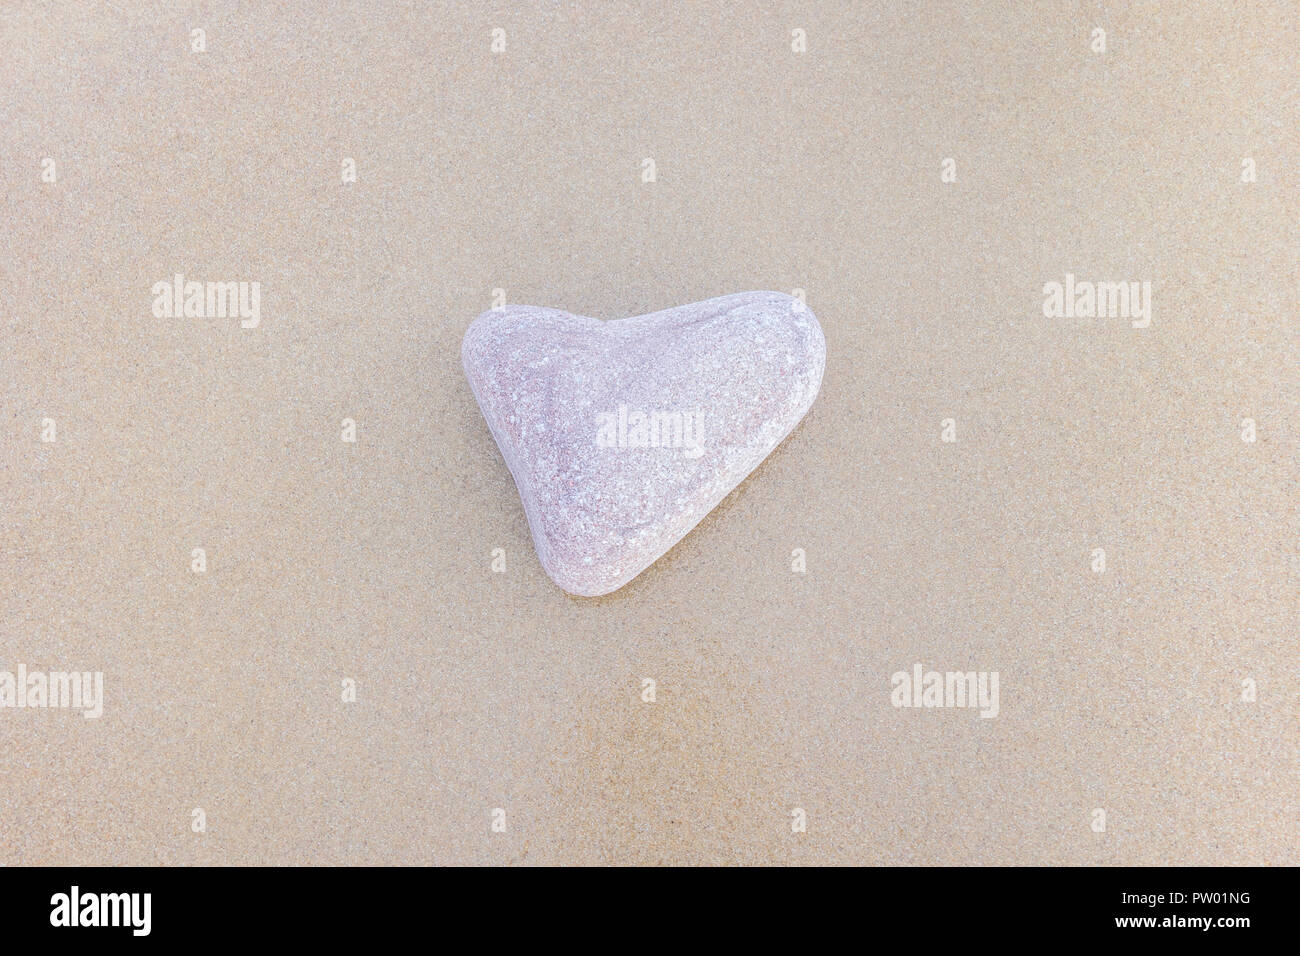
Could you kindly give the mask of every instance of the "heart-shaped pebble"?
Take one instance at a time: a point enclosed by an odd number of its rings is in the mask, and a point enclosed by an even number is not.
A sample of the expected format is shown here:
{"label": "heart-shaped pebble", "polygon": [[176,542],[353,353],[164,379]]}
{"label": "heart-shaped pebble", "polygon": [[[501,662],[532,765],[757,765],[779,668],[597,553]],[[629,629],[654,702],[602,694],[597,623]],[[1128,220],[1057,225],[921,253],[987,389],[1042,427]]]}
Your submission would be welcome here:
{"label": "heart-shaped pebble", "polygon": [[760,291],[730,295],[630,318],[606,322],[542,307],[511,306],[482,313],[468,328],[461,348],[464,368],[480,408],[514,478],[543,568],[562,589],[584,597],[606,594],[626,584],[679,541],[783,440],[810,408],[818,392],[825,364],[825,339],[815,316],[800,300],[781,293]]}

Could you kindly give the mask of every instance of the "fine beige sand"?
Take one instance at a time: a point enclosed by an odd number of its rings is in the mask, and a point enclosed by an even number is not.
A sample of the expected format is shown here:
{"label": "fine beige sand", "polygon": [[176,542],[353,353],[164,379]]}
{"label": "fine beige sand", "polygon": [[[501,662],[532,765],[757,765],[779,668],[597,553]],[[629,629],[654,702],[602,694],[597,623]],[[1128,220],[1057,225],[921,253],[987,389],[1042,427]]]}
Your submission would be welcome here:
{"label": "fine beige sand", "polygon": [[[1297,314],[1300,13],[1285,3],[779,3],[771,4],[127,3],[4,3],[0,18],[0,671],[102,671],[103,717],[62,709],[0,708],[0,864],[716,863],[1049,864],[1300,864],[1300,514],[1300,318]],[[460,369],[461,334],[501,288],[505,299],[612,319],[765,287],[806,294],[829,343],[823,392],[802,425],[703,523],[631,585],[599,600],[568,597],[540,569],[517,494]],[[892,706],[892,674],[924,668],[999,673],[1000,713]],[[1065,278],[1150,283],[1151,319],[1044,317],[1044,288]],[[154,283],[188,279],[260,283],[260,320],[154,316]]]}

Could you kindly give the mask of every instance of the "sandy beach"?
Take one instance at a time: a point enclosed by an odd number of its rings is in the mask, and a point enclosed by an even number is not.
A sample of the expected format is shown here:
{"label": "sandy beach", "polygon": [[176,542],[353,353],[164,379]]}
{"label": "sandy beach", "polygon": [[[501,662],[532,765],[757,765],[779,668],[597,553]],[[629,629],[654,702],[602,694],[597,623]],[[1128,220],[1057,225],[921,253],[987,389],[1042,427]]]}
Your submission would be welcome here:
{"label": "sandy beach", "polygon": [[[1300,864],[1300,513],[1300,317],[1297,313],[1300,12],[1273,3],[996,4],[839,2],[755,4],[7,3],[0,12],[0,271],[0,864]],[[766,461],[674,549],[620,591],[592,600],[566,595],[541,570],[515,486],[464,377],[459,346],[469,322],[500,299],[616,319],[757,288],[804,296],[826,333],[826,374],[812,411]],[[997,710],[924,695],[929,673],[997,677]],[[50,705],[56,672],[101,675],[103,709]],[[157,304],[175,278],[230,286],[223,308]]]}

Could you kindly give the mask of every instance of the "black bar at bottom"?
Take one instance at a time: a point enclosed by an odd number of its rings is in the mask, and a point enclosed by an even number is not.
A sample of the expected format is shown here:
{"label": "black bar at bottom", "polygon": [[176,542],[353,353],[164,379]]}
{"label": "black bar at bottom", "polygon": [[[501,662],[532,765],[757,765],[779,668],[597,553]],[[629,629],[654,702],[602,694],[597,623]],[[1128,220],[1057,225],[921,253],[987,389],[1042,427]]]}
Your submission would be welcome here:
{"label": "black bar at bottom", "polygon": [[866,942],[888,928],[913,939],[953,939],[953,933],[996,942],[1099,939],[1184,944],[1195,939],[1224,946],[1282,933],[1291,920],[1281,912],[1295,878],[1293,870],[1256,868],[1097,868],[834,869],[817,872],[711,873],[700,870],[592,873],[575,870],[546,876],[420,869],[98,868],[0,868],[0,924],[6,944],[76,942],[162,943],[283,942],[299,949],[314,942],[331,947],[414,937],[432,942],[458,926],[487,943],[511,929],[532,933],[539,943],[554,932],[564,939],[615,940],[621,923],[632,940],[646,935],[664,945],[693,925],[730,937],[781,930],[797,935],[844,931]]}

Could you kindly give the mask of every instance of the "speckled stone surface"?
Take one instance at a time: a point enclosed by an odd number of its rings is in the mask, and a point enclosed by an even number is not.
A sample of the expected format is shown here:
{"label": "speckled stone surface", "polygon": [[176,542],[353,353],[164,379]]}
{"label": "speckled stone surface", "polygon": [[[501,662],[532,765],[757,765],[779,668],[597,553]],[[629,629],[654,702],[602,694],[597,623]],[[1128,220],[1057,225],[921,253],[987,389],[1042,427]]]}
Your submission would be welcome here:
{"label": "speckled stone surface", "polygon": [[825,339],[815,316],[801,301],[783,293],[758,291],[730,295],[626,319],[605,321],[534,306],[512,306],[485,312],[467,329],[462,348],[463,365],[477,401],[515,480],[542,565],[557,585],[574,594],[594,597],[621,588],[679,541],[777,446],[809,410],[819,390],[825,364]]}

